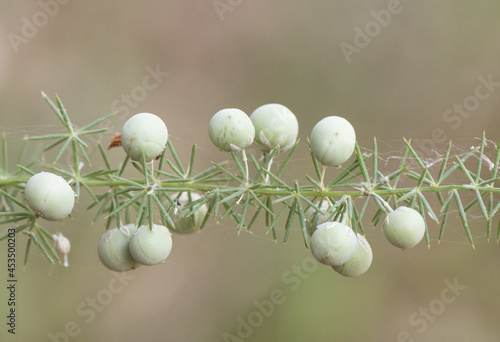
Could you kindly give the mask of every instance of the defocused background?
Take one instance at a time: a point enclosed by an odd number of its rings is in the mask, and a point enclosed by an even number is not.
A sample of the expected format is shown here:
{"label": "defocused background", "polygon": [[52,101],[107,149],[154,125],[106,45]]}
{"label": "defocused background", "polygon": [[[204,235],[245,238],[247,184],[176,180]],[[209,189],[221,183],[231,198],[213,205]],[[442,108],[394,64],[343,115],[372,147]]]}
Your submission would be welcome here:
{"label": "defocused background", "polygon": [[[42,90],[52,97],[59,94],[76,125],[83,125],[109,112],[118,111],[110,125],[110,132],[99,137],[105,145],[116,134],[127,117],[138,112],[158,113],[168,125],[170,138],[186,163],[193,142],[199,146],[198,171],[229,157],[211,145],[207,132],[208,119],[221,108],[238,107],[250,114],[257,106],[274,101],[286,105],[298,116],[301,145],[286,179],[305,182],[305,174],[312,174],[305,141],[315,123],[327,115],[347,117],[356,129],[358,141],[368,152],[376,135],[384,161],[400,154],[404,138],[412,138],[418,151],[427,158],[438,158],[451,138],[459,152],[477,144],[484,129],[490,140],[498,141],[500,94],[500,3],[496,1],[330,1],[257,0],[97,2],[44,0],[0,3],[0,129],[6,134],[13,153],[24,136],[63,131],[60,124],[40,95]],[[327,267],[312,262],[297,228],[284,246],[282,230],[277,244],[259,227],[238,236],[234,222],[228,219],[217,224],[212,220],[203,232],[189,236],[175,236],[173,251],[164,265],[137,269],[119,280],[99,262],[95,246],[104,230],[102,220],[89,224],[96,211],[85,211],[91,199],[82,196],[71,220],[43,225],[53,232],[61,231],[71,239],[70,267],[51,266],[35,248],[25,269],[21,268],[26,238],[18,236],[18,319],[16,336],[7,334],[6,243],[0,244],[0,308],[2,341],[399,341],[497,341],[500,331],[497,318],[500,311],[498,290],[500,247],[485,237],[485,224],[479,215],[470,222],[477,249],[471,249],[455,210],[451,216],[442,242],[437,244],[438,225],[431,223],[431,250],[424,243],[402,253],[384,240],[379,226],[366,231],[374,253],[373,267],[363,276],[355,279],[343,278]],[[279,293],[280,304],[260,315],[258,309]],[[115,165],[123,159],[123,150],[110,150],[109,157]],[[98,168],[99,159],[94,141],[89,148]],[[154,74],[147,88],[143,83],[146,76]],[[11,169],[16,164],[12,152]],[[371,226],[367,215],[364,226]]]}

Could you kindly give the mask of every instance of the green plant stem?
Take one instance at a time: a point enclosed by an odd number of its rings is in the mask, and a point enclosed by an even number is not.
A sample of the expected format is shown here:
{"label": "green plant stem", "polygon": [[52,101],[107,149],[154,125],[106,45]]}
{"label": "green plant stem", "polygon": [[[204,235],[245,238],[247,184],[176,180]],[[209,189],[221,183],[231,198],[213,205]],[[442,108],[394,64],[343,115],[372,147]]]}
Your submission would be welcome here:
{"label": "green plant stem", "polygon": [[[204,192],[226,192],[235,187],[231,185],[224,185],[213,183],[203,183],[195,181],[188,181],[158,180],[158,187],[175,191],[190,191],[192,190]],[[345,195],[355,197],[365,197],[371,194],[365,190],[333,190],[329,189],[321,190],[309,185],[299,187],[301,195],[307,197],[340,197]],[[479,192],[490,193],[500,193],[500,188],[489,186],[480,186],[472,188],[469,183],[462,185],[444,185],[423,187],[419,187],[418,191],[422,193],[430,193],[447,192],[455,190],[469,192],[474,195],[476,188]],[[291,186],[288,188],[269,185],[263,183],[250,186],[256,195],[278,196],[278,197],[290,195],[296,190]],[[128,187],[131,183],[115,179],[88,179],[85,184],[91,187]],[[403,195],[415,190],[414,186],[405,188],[383,189],[375,189],[370,192],[380,196]],[[29,177],[17,177],[0,178],[0,186],[23,186],[29,179]],[[144,179],[132,180],[132,181],[145,186],[146,182]]]}

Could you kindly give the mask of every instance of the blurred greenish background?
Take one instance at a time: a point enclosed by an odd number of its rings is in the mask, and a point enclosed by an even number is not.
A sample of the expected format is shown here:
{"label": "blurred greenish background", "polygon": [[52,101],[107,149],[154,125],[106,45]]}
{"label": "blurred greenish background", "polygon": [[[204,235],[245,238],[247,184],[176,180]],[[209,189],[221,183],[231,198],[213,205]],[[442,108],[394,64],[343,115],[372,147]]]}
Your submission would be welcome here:
{"label": "blurred greenish background", "polygon": [[[500,1],[485,1],[290,1],[237,0],[203,1],[110,1],[98,2],[43,0],[0,2],[0,98],[1,132],[6,132],[12,152],[24,136],[63,131],[39,93],[59,94],[75,123],[81,126],[116,109],[120,111],[110,124],[110,132],[100,137],[105,144],[118,132],[126,117],[139,111],[159,114],[168,125],[170,137],[186,163],[192,143],[198,144],[198,170],[229,157],[211,145],[206,129],[211,116],[224,107],[237,107],[249,113],[264,103],[277,102],[286,105],[299,117],[301,146],[286,177],[304,182],[311,169],[305,141],[314,124],[326,115],[340,115],[348,118],[356,129],[359,144],[369,151],[375,135],[385,161],[399,154],[404,138],[412,138],[423,157],[439,158],[449,138],[462,151],[476,144],[484,129],[489,139],[498,141],[500,94]],[[428,341],[498,341],[500,304],[498,292],[500,246],[485,239],[485,224],[479,214],[470,221],[476,249],[470,247],[454,210],[442,242],[437,244],[438,225],[431,223],[431,250],[423,244],[402,253],[383,240],[379,226],[366,232],[374,253],[374,262],[368,273],[358,279],[344,279],[329,268],[312,263],[297,228],[286,245],[274,242],[262,228],[238,235],[233,221],[211,222],[203,232],[189,236],[175,236],[173,251],[164,265],[140,268],[120,280],[100,264],[95,247],[103,231],[103,219],[90,226],[89,198],[80,198],[72,220],[44,225],[53,232],[61,231],[71,239],[70,267],[51,266],[35,248],[26,267],[22,268],[25,237],[18,236],[18,315],[16,336],[7,333],[6,244],[0,244],[0,341]],[[155,68],[162,72],[155,85],[143,91],[143,79]],[[281,302],[259,316],[257,308],[278,293]],[[108,154],[114,163],[121,161],[124,152],[116,148]],[[479,95],[480,78],[494,80]],[[95,160],[99,159],[94,141],[90,151]],[[250,329],[240,322],[250,320],[258,327]],[[457,104],[471,109],[459,114]],[[446,291],[455,282],[461,286]]]}

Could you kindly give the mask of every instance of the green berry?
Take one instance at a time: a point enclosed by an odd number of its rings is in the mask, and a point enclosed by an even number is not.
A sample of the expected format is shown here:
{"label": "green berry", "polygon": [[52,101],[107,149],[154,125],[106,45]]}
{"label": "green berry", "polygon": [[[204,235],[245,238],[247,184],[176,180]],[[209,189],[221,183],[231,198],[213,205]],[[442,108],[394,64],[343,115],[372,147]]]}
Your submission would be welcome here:
{"label": "green berry", "polygon": [[340,222],[327,222],[318,226],[311,238],[310,245],[311,251],[314,257],[321,263],[331,266],[338,266],[343,264],[349,260],[355,252],[356,246],[356,236],[350,227]]}
{"label": "green berry", "polygon": [[37,216],[51,221],[62,220],[70,214],[73,208],[75,199],[75,195],[70,185],[61,176],[48,172],[41,172],[31,177],[26,184],[24,194],[25,199],[31,209],[35,212]]}
{"label": "green berry", "polygon": [[118,228],[116,228],[109,230],[103,234],[99,242],[98,249],[98,255],[100,260],[108,269],[119,272],[129,271],[136,268],[141,265],[132,257],[129,248],[129,243],[131,237],[138,228],[133,224],[129,224]]}
{"label": "green berry", "polygon": [[298,122],[294,114],[286,107],[280,104],[271,103],[259,107],[249,116],[255,128],[255,139],[261,149],[267,151],[277,148],[284,151],[292,147],[297,139],[298,131]]}
{"label": "green berry", "polygon": [[364,236],[357,234],[357,243],[355,251],[351,258],[342,265],[340,266],[334,266],[332,267],[335,271],[344,276],[349,277],[355,277],[359,276],[363,274],[368,270],[371,265],[373,257],[372,250]]}
{"label": "green berry", "polygon": [[129,247],[132,257],[141,264],[146,265],[155,265],[164,262],[170,253],[172,248],[172,241],[171,234],[167,228],[163,226],[153,224],[151,231],[148,225],[141,226],[131,237]]}
{"label": "green berry", "polygon": [[402,249],[410,248],[418,244],[423,238],[425,231],[425,223],[423,218],[419,212],[411,208],[402,206],[391,212],[386,217],[383,227],[383,231],[384,235],[391,244]]}
{"label": "green berry", "polygon": [[[331,202],[323,199],[320,209],[324,214],[318,212],[312,207],[308,208],[305,213],[306,220],[305,225],[306,223],[306,230],[311,237],[318,225],[325,223],[328,219],[335,216],[329,210],[332,206]],[[350,221],[347,215],[345,214],[340,217],[339,222],[344,224],[350,226]],[[319,201],[315,203],[318,208],[320,201]]]}
{"label": "green berry", "polygon": [[[323,224],[328,218],[331,214],[327,212],[331,205],[329,201],[323,200],[320,209],[325,215],[316,211],[313,207],[309,207],[305,212],[306,220],[306,228],[309,236],[312,236],[318,225]],[[319,201],[314,204],[319,207]]]}
{"label": "green berry", "polygon": [[176,202],[168,207],[168,212],[171,213],[171,218],[175,226],[167,225],[168,228],[175,232],[186,234],[192,233],[200,229],[202,223],[208,210],[207,204],[204,204],[200,207],[194,213],[190,214],[193,208],[194,207],[184,207],[188,204],[198,200],[203,197],[199,194],[192,191],[189,195],[187,192],[183,192],[180,196],[177,194],[170,195]]}
{"label": "green berry", "polygon": [[209,125],[209,136],[213,144],[220,149],[228,152],[233,150],[244,149],[248,148],[253,143],[255,135],[255,128],[249,117],[241,110],[234,108],[229,108],[218,111],[211,119]]}
{"label": "green berry", "polygon": [[124,150],[131,159],[137,161],[141,161],[143,153],[147,162],[149,162],[161,154],[165,148],[168,137],[168,131],[166,126],[162,119],[154,114],[146,113],[140,113],[133,116],[128,120],[125,123],[122,129],[121,138],[121,142]]}
{"label": "green berry", "polygon": [[324,166],[339,166],[349,159],[354,152],[356,138],[354,129],[350,123],[344,118],[336,116],[330,116],[323,119],[316,124],[311,133],[310,142],[312,153]]}

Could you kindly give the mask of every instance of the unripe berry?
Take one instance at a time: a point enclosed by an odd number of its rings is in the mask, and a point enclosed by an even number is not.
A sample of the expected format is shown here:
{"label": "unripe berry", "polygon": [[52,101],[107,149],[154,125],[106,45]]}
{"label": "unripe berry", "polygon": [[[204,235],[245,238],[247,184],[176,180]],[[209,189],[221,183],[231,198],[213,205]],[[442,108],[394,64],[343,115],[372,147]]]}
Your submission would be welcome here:
{"label": "unripe berry", "polygon": [[[323,224],[328,218],[331,214],[327,211],[331,206],[330,202],[326,200],[323,200],[320,209],[325,215],[316,211],[313,207],[309,207],[305,212],[306,220],[306,228],[309,235],[312,236],[318,225]],[[316,206],[318,206],[320,202],[315,202]]]}
{"label": "unripe berry", "polygon": [[350,227],[339,222],[327,222],[318,226],[311,238],[310,245],[311,251],[314,257],[321,263],[331,266],[338,266],[343,264],[349,260],[355,252],[357,239],[356,236]]}
{"label": "unripe berry", "polygon": [[255,129],[253,124],[249,117],[241,110],[234,108],[229,108],[218,111],[211,119],[209,125],[209,136],[213,144],[220,149],[228,152],[237,149],[246,149],[252,144],[255,136]]}
{"label": "unripe berry", "polygon": [[50,221],[61,220],[68,216],[71,212],[73,208],[75,199],[75,195],[71,187],[61,176],[48,172],[41,172],[31,177],[26,184],[24,194],[25,200],[36,215]]}
{"label": "unripe berry", "polygon": [[249,116],[255,128],[255,139],[261,149],[267,151],[278,148],[283,151],[291,148],[297,139],[298,131],[298,122],[294,114],[286,107],[280,104],[271,103],[259,107]]}
{"label": "unripe berry", "polygon": [[136,268],[141,265],[134,259],[133,259],[129,249],[129,242],[132,235],[137,229],[135,224],[130,224],[117,228],[109,230],[103,234],[99,242],[98,249],[98,255],[100,260],[108,269],[119,272],[129,271]]}
{"label": "unripe berry", "polygon": [[202,223],[208,210],[207,204],[203,204],[197,211],[190,215],[189,215],[192,210],[192,207],[184,207],[189,203],[196,201],[202,197],[199,193],[191,192],[191,202],[190,201],[188,192],[183,192],[178,198],[178,194],[171,195],[172,199],[177,203],[170,205],[167,210],[171,214],[171,218],[175,226],[167,225],[167,227],[172,231],[185,234],[192,233],[200,229]]}
{"label": "unripe berry", "polygon": [[384,235],[391,244],[402,249],[410,248],[418,244],[423,238],[425,231],[425,223],[423,218],[419,212],[411,208],[402,206],[389,213],[384,221],[383,230]]}
{"label": "unripe berry", "polygon": [[152,224],[152,230],[150,230],[148,225],[141,226],[131,237],[129,247],[132,257],[138,262],[144,265],[155,265],[164,262],[170,253],[172,248],[172,241],[171,234],[167,228],[163,226]]}
{"label": "unripe berry", "polygon": [[125,123],[122,129],[121,138],[121,142],[124,150],[131,159],[137,161],[141,161],[143,153],[147,163],[161,154],[165,148],[168,137],[168,131],[166,125],[160,117],[150,113],[140,113],[133,116],[128,120]]}
{"label": "unripe berry", "polygon": [[330,116],[323,119],[316,124],[311,133],[310,142],[312,153],[324,166],[339,166],[349,159],[354,150],[356,138],[354,129],[350,123],[344,118],[336,116]]}
{"label": "unripe berry", "polygon": [[372,250],[369,244],[363,235],[357,234],[357,243],[355,251],[353,255],[343,265],[339,266],[332,266],[333,269],[340,274],[347,277],[356,277],[363,274],[368,270],[371,265],[373,257]]}

